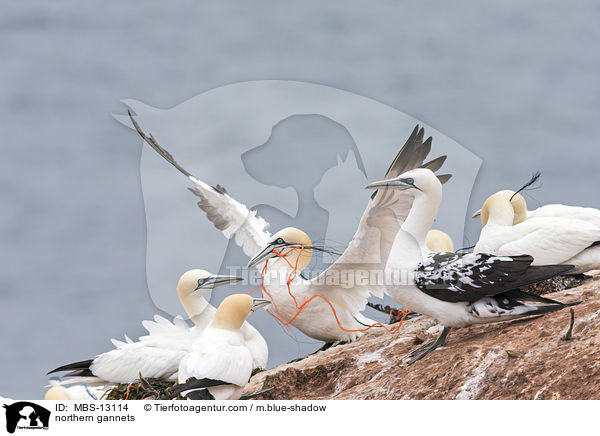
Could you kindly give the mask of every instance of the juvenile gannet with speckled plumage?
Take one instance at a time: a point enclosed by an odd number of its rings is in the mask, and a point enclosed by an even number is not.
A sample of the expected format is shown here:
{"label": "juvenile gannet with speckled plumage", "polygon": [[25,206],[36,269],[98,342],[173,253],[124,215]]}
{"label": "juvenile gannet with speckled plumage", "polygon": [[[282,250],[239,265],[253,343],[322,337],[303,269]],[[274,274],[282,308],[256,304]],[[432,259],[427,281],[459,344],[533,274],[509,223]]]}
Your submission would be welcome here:
{"label": "juvenile gannet with speckled plumage", "polygon": [[[154,321],[143,321],[143,325],[150,333],[134,342],[127,338],[125,342],[113,341],[117,348],[99,355],[92,359],[62,366],[49,372],[71,371],[64,377],[71,377],[61,383],[89,383],[96,384],[119,383],[131,383],[138,380],[140,372],[145,378],[157,378],[176,379],[179,363],[195,341],[214,318],[216,309],[203,298],[205,292],[218,286],[239,281],[240,277],[214,275],[200,269],[187,271],[178,281],[177,289],[180,300],[188,315],[195,325],[191,329],[181,317],[177,317],[171,322],[157,314]],[[248,323],[244,323],[242,327],[246,345],[253,356],[253,368],[266,368],[268,356],[268,348],[265,340],[255,328]]]}
{"label": "juvenile gannet with speckled plumage", "polygon": [[[600,269],[600,226],[594,224],[594,214],[582,208],[572,208],[560,205],[549,205],[545,211],[535,211],[526,218],[526,204],[524,198],[518,194],[514,195],[507,191],[500,191],[487,199],[480,213],[482,228],[479,240],[474,249],[475,252],[483,252],[504,255],[527,254],[533,256],[535,265],[569,263],[577,268],[570,272],[585,272],[591,270]],[[580,216],[588,218],[585,220],[574,218]],[[546,215],[555,211],[556,215]]]}
{"label": "juvenile gannet with speckled plumage", "polygon": [[201,399],[234,400],[240,399],[244,387],[251,377],[253,359],[245,343],[244,336],[241,329],[249,314],[261,307],[268,305],[271,301],[260,299],[255,299],[245,294],[236,294],[227,297],[221,302],[213,319],[209,325],[195,342],[188,353],[183,357],[179,365],[178,378],[180,385],[176,386],[176,392],[183,392],[188,399]]}
{"label": "juvenile gannet with speckled plumage", "polygon": [[[268,224],[253,211],[231,197],[222,186],[212,187],[191,174],[178,163],[168,151],[161,147],[152,135],[146,135],[129,112],[133,125],[142,138],[161,156],[182,173],[193,183],[192,192],[200,198],[198,205],[206,214],[208,219],[228,238],[235,237],[235,241],[251,259],[249,267],[256,265],[266,276],[264,297],[271,299],[273,306],[270,310],[283,322],[294,326],[308,336],[330,343],[353,340],[375,322],[361,315],[370,293],[382,298],[386,288],[384,281],[369,279],[383,271],[395,235],[407,215],[412,203],[412,197],[400,191],[379,191],[372,194],[355,235],[340,258],[318,277],[308,280],[302,278],[299,273],[309,264],[314,248],[307,234],[297,228],[286,228],[272,236],[266,229]],[[386,172],[385,179],[393,178],[410,169],[421,167],[436,171],[442,167],[447,156],[442,156],[425,163],[431,148],[432,137],[424,139],[424,130],[417,126]],[[444,184],[451,175],[439,175],[439,180]],[[287,277],[293,278],[288,288]]]}
{"label": "juvenile gannet with speckled plumage", "polygon": [[[429,169],[414,169],[392,179],[368,184],[367,188],[384,190],[389,189],[402,190],[414,196],[411,209],[395,238],[386,267],[386,278],[398,277],[405,279],[387,287],[388,294],[401,305],[419,313],[431,316],[445,326],[442,333],[436,341],[424,345],[410,354],[407,364],[412,364],[445,343],[450,328],[508,320],[551,312],[564,308],[565,304],[522,292],[520,288],[568,271],[572,267],[565,265],[531,266],[532,256],[498,256],[482,253],[459,254],[455,253],[433,253],[426,247],[426,236],[437,215],[442,196],[442,185]],[[544,305],[525,304],[525,301],[544,303]]]}

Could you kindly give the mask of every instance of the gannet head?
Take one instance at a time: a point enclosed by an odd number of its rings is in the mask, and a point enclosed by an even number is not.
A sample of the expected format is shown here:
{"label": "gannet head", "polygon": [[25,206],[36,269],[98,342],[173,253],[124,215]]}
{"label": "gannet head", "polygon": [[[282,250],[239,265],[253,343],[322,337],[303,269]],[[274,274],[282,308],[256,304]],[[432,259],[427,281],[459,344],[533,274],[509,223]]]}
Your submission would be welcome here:
{"label": "gannet head", "polygon": [[427,233],[426,240],[426,244],[427,248],[433,252],[453,252],[453,242],[449,235],[444,232],[438,230],[432,229]]}
{"label": "gannet head", "polygon": [[230,283],[234,283],[243,280],[242,277],[223,275],[215,275],[201,269],[193,269],[186,272],[181,276],[177,285],[177,289],[180,299],[184,299],[192,294],[201,296],[207,291],[219,286]]}
{"label": "gannet head", "polygon": [[410,190],[414,191],[415,196],[422,194],[441,194],[442,189],[442,185],[438,178],[431,170],[423,168],[417,168],[406,172],[395,178],[380,181],[369,184],[364,189],[391,189]]}
{"label": "gannet head", "polygon": [[70,398],[68,392],[68,391],[65,387],[61,386],[52,386],[46,393],[44,399],[45,400],[69,400]]}
{"label": "gannet head", "polygon": [[307,234],[301,230],[292,227],[288,227],[281,230],[272,236],[270,240],[266,245],[248,264],[249,268],[267,259],[283,257],[287,260],[292,267],[297,267],[297,271],[300,272],[308,266],[312,257],[312,244],[311,240]]}
{"label": "gannet head", "polygon": [[504,194],[500,192],[492,195],[486,201],[481,210],[481,219],[482,227],[484,227],[490,222],[500,225],[509,226],[513,225],[515,213],[510,202],[510,197],[508,197]]}
{"label": "gannet head", "polygon": [[[496,193],[506,197],[510,202],[513,208],[514,214],[513,225],[519,224],[524,221],[527,217],[527,204],[525,199],[521,194],[511,190],[503,190]],[[472,218],[477,218],[481,216],[481,209],[473,214]]]}
{"label": "gannet head", "polygon": [[239,330],[251,312],[270,304],[270,300],[258,299],[253,298],[246,294],[233,294],[224,299],[219,306],[211,324],[213,327],[228,330]]}

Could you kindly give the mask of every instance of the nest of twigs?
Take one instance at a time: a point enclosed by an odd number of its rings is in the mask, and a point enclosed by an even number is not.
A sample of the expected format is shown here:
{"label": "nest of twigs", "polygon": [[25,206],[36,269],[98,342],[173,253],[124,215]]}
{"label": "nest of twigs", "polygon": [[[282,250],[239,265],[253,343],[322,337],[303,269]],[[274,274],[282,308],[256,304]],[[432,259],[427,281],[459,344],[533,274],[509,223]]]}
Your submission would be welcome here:
{"label": "nest of twigs", "polygon": [[116,386],[110,391],[106,397],[107,400],[185,400],[182,396],[173,392],[173,388],[177,383],[155,378],[145,378],[140,375],[140,381],[132,384],[120,384]]}
{"label": "nest of twigs", "polygon": [[536,295],[540,295],[552,293],[580,286],[592,278],[593,277],[583,274],[574,274],[572,275],[565,275],[557,276],[529,286],[527,290],[530,293]]}

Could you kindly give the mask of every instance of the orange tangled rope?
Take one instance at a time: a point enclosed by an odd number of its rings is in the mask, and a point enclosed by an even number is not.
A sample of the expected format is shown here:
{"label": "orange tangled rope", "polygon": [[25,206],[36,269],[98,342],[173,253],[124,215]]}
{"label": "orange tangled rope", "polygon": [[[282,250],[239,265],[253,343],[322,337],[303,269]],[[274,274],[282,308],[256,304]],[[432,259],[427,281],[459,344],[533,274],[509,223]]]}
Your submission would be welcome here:
{"label": "orange tangled rope", "polygon": [[[389,333],[393,334],[399,331],[406,317],[412,311],[404,309],[397,312],[397,316],[401,316],[398,326],[390,331],[384,324],[377,322],[362,329],[347,329],[342,326],[338,317],[335,309],[331,302],[324,296],[320,294],[315,294],[305,301],[299,306],[296,298],[291,291],[290,285],[297,275],[298,262],[305,248],[306,247],[302,246],[295,246],[285,253],[281,253],[275,250],[271,250],[275,255],[285,260],[292,270],[289,275],[286,283],[289,295],[294,301],[297,311],[289,320],[285,321],[283,316],[279,311],[271,295],[264,286],[264,274],[266,273],[268,265],[268,259],[265,261],[265,265],[261,272],[261,284],[257,287],[251,290],[249,294],[260,288],[262,296],[267,295],[275,308],[276,314],[267,309],[268,313],[284,325],[287,326],[294,321],[297,317],[312,300],[316,298],[321,298],[328,304],[331,309],[337,323],[340,329],[346,332],[364,332],[376,326],[382,327]],[[300,249],[300,253],[298,256],[294,266],[290,263],[286,256],[296,249]],[[391,322],[392,312],[390,312],[389,322]]]}

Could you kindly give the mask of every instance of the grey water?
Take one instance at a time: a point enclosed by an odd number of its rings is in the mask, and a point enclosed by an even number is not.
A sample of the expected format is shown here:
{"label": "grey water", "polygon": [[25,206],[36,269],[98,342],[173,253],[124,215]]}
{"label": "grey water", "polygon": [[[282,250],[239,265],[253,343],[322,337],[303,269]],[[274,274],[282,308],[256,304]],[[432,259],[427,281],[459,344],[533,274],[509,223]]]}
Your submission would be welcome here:
{"label": "grey water", "polygon": [[[140,182],[140,139],[113,119],[111,113],[123,113],[122,98],[136,98],[158,108],[169,108],[204,91],[240,81],[271,79],[295,80],[332,86],[380,101],[427,123],[484,160],[468,208],[476,211],[490,192],[523,184],[536,169],[542,172],[542,187],[527,194],[531,207],[552,202],[598,207],[600,114],[600,3],[592,1],[500,2],[493,4],[471,1],[439,2],[296,2],[130,2],[104,1],[101,6],[61,1],[3,2],[0,8],[0,211],[0,243],[2,259],[0,270],[0,395],[15,398],[42,398],[47,371],[65,363],[89,358],[111,348],[109,338],[144,334],[140,322],[158,312],[150,297],[146,281],[146,222]],[[464,246],[477,242],[478,223],[467,219]],[[224,184],[235,182],[236,174],[223,169]]]}

